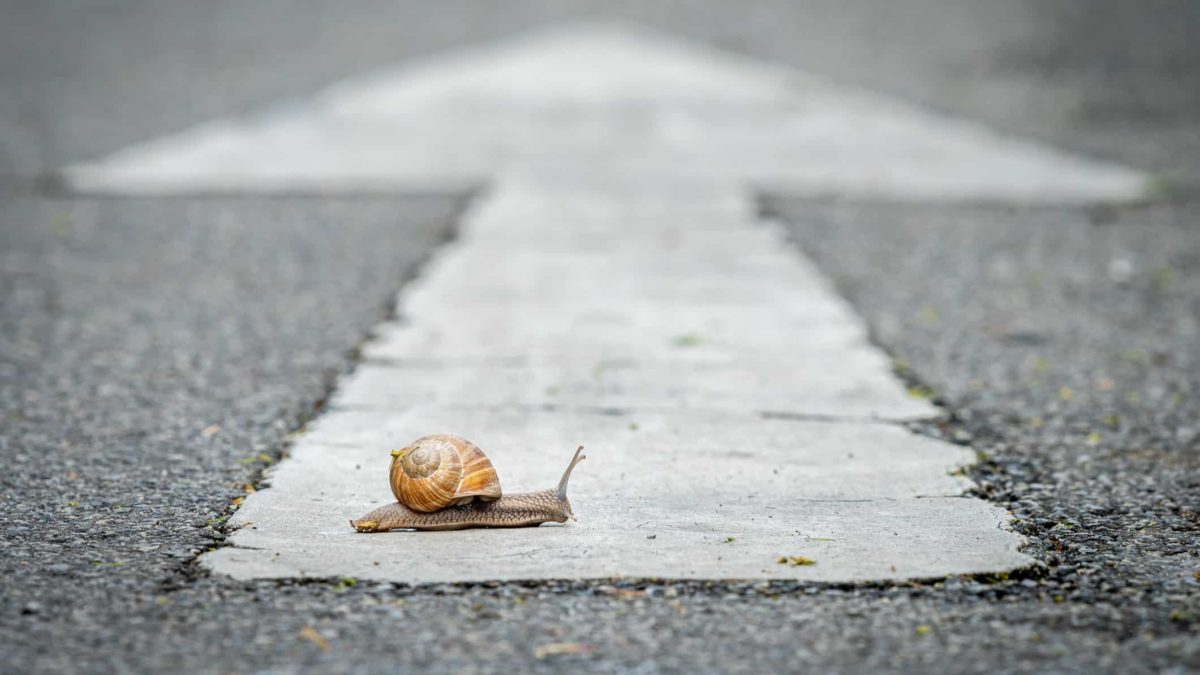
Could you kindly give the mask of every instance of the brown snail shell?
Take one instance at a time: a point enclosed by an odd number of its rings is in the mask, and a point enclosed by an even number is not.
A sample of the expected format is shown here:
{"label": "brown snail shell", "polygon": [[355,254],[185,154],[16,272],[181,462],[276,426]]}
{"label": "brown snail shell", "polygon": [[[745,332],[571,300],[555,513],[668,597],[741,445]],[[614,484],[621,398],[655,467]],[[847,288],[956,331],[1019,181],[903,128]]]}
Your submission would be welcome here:
{"label": "brown snail shell", "polygon": [[420,438],[401,450],[393,450],[390,477],[391,488],[398,502],[414,511],[426,513],[449,507],[468,503],[475,499],[491,501],[501,498],[501,488],[497,472],[481,449],[465,439],[451,435],[433,435]]}

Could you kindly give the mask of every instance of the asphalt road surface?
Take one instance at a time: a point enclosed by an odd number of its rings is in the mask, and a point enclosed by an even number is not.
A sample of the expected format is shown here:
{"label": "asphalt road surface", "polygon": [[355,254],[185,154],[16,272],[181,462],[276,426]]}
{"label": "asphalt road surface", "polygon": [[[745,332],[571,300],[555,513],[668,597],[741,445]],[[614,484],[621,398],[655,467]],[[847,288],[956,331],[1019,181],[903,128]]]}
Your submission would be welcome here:
{"label": "asphalt road surface", "polygon": [[[420,666],[451,672],[587,669],[600,671],[925,670],[1157,671],[1200,667],[1200,396],[1200,232],[1194,185],[1200,170],[1200,13],[1194,3],[930,2],[916,4],[626,3],[598,8],[571,3],[370,4],[310,3],[6,3],[0,15],[0,442],[0,669],[7,672],[204,670],[393,671]],[[623,17],[899,95],[1077,152],[1122,162],[1161,175],[1161,199],[1149,204],[1079,209],[914,205],[767,198],[764,213],[787,221],[796,239],[864,315],[903,376],[946,405],[951,415],[917,430],[974,446],[984,454],[974,471],[982,495],[1010,508],[1044,568],[1020,578],[972,578],[893,587],[629,582],[410,587],[343,580],[237,583],[198,572],[194,556],[220,544],[230,506],[286,449],[288,435],[319,410],[333,378],[353,365],[356,345],[387,312],[392,294],[452,230],[464,196],[89,198],[60,193],[47,172],[152,136],[304,93],[339,77],[542,22],[595,14]]]}

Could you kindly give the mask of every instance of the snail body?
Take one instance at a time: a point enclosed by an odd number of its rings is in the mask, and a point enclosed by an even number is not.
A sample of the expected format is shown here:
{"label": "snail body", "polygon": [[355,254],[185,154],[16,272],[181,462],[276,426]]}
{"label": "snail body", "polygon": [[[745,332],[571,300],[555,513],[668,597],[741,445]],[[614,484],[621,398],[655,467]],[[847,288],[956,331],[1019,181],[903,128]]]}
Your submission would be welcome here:
{"label": "snail body", "polygon": [[[470,495],[453,492],[447,506],[435,510],[423,511],[401,500],[402,494],[406,499],[410,491],[397,489],[393,478],[393,490],[399,501],[381,507],[350,523],[358,532],[380,532],[395,529],[430,530],[455,530],[479,527],[531,527],[547,522],[562,523],[575,518],[566,493],[570,476],[575,466],[585,458],[579,446],[556,488],[534,492],[501,495],[497,478],[494,492]],[[405,456],[394,452],[391,475],[396,473],[396,463]],[[419,504],[422,508],[428,507],[428,502]],[[411,447],[426,439],[419,439]],[[425,437],[430,438],[457,438],[453,437]],[[476,488],[469,486],[468,491]]]}

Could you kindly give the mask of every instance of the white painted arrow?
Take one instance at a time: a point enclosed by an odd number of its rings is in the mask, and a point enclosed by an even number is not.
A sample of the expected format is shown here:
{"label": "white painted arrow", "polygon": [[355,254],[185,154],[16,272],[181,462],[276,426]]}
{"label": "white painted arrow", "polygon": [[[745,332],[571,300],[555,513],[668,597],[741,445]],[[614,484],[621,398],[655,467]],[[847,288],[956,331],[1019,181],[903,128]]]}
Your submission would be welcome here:
{"label": "white painted arrow", "polygon": [[484,183],[515,168],[537,167],[557,176],[599,172],[648,181],[663,177],[777,186],[791,193],[831,193],[918,199],[1011,199],[1027,201],[1131,200],[1145,196],[1146,176],[1124,168],[1077,158],[992,133],[980,126],[931,114],[891,99],[828,84],[808,75],[632,29],[587,25],[521,37],[505,45],[455,55],[336,85],[313,99],[243,119],[223,120],[117,153],[98,162],[69,168],[65,176],[76,189],[133,192],[410,189]]}
{"label": "white painted arrow", "polygon": [[[233,545],[203,558],[210,568],[239,577],[352,576],[410,582],[543,578],[791,578],[845,581],[1002,571],[1028,564],[1001,508],[963,495],[970,482],[952,473],[973,460],[969,450],[911,434],[893,421],[937,414],[929,403],[908,396],[856,317],[812,266],[755,215],[747,185],[771,181],[793,190],[928,199],[1128,199],[1140,196],[1143,176],[1125,169],[1076,159],[782,70],[631,30],[577,27],[340,85],[312,101],[251,119],[221,121],[68,171],[79,188],[136,191],[355,189],[488,181],[492,187],[465,218],[461,234],[400,298],[400,321],[379,327],[364,364],[340,385],[330,410],[313,424],[271,476],[271,488],[252,495],[234,519]],[[390,499],[385,477],[389,448],[434,431],[463,434],[490,451],[508,491],[550,487],[578,442],[591,450],[571,489],[579,523],[564,527],[422,534],[356,535],[345,522]],[[777,564],[778,557],[803,555],[817,561],[809,567]]]}

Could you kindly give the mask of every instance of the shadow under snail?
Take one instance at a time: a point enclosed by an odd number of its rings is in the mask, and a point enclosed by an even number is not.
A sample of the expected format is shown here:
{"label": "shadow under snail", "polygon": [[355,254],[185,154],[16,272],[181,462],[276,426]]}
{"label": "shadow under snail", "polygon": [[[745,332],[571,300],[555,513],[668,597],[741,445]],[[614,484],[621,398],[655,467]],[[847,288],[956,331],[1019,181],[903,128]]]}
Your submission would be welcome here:
{"label": "shadow under snail", "polygon": [[566,494],[569,477],[576,465],[586,457],[579,446],[556,488],[534,492],[502,495],[498,474],[482,450],[467,440],[451,435],[433,435],[420,438],[402,450],[393,450],[389,478],[397,502],[385,505],[350,523],[358,532],[380,532],[395,529],[432,530],[454,530],[479,527],[531,527],[547,522],[562,523],[575,518]]}

